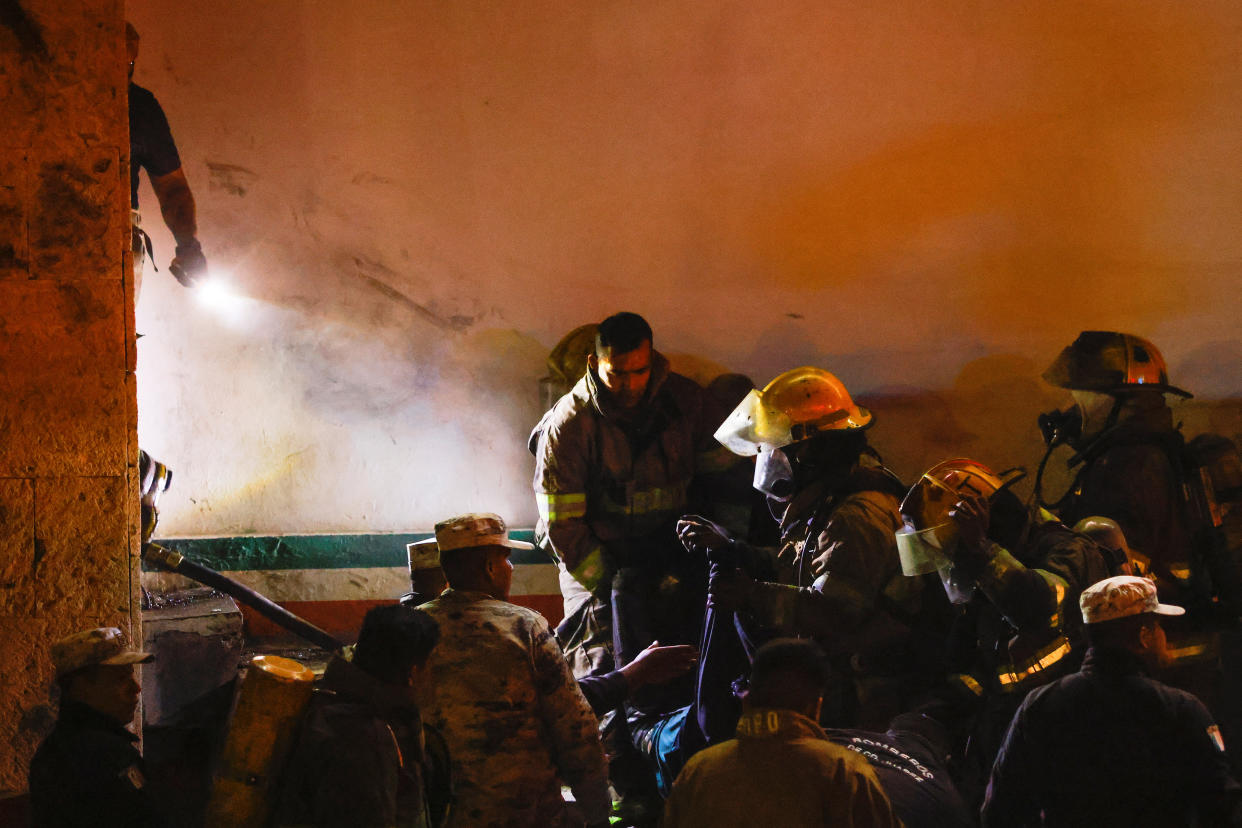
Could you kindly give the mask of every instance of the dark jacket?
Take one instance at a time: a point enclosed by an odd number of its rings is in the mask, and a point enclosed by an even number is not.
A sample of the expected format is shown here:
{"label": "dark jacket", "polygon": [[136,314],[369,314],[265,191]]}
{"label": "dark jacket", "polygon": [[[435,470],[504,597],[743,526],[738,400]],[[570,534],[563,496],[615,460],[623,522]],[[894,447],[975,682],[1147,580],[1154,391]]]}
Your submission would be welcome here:
{"label": "dark jacket", "polygon": [[1138,658],[1126,651],[1092,649],[1087,652],[1082,670],[1031,692],[1016,713],[993,769],[982,811],[984,825],[1014,828],[1029,825],[1070,826],[1132,826],[1241,825],[1238,810],[1242,790],[1231,774],[1219,732],[1206,708],[1193,696],[1147,677]]}
{"label": "dark jacket", "polygon": [[136,746],[137,737],[113,719],[80,702],[62,701],[56,726],[38,749],[31,763],[29,777],[32,823],[36,828],[96,828],[107,826],[143,828],[162,824],[155,815],[146,788],[143,760]]}
{"label": "dark jacket", "polygon": [[629,684],[625,675],[618,670],[615,670],[603,675],[583,677],[577,680],[579,687],[595,715],[602,717],[610,711],[619,708],[629,694]]}
{"label": "dark jacket", "polygon": [[430,759],[421,715],[408,690],[379,681],[350,663],[338,658],[330,663],[320,686],[314,693],[283,780],[275,824],[282,826],[394,826],[422,828],[437,825],[427,800],[428,779],[436,770]]}
{"label": "dark jacket", "polygon": [[1027,690],[1077,668],[1081,656],[1082,622],[1077,600],[1083,589],[1112,574],[1100,547],[1088,538],[1070,530],[1045,512],[1043,522],[1032,522],[1021,548],[1012,552],[994,544],[991,556],[978,578],[978,590],[971,609],[977,619],[974,634],[979,662],[975,677],[983,687],[1020,698]]}
{"label": "dark jacket", "polygon": [[1170,408],[1163,406],[1130,412],[1118,425],[1100,436],[1080,452],[1084,464],[1060,512],[1063,520],[1071,525],[1086,517],[1099,515],[1113,519],[1121,527],[1131,551],[1157,579],[1163,599],[1185,606],[1191,597],[1186,592],[1192,578],[1194,529],[1190,522],[1183,486],[1182,435],[1173,425]]}
{"label": "dark jacket", "polygon": [[948,769],[948,735],[939,723],[915,713],[907,713],[895,718],[888,730],[883,733],[859,730],[827,729],[828,740],[861,755],[870,763],[896,815],[906,828],[973,828],[974,818],[955,786]]}

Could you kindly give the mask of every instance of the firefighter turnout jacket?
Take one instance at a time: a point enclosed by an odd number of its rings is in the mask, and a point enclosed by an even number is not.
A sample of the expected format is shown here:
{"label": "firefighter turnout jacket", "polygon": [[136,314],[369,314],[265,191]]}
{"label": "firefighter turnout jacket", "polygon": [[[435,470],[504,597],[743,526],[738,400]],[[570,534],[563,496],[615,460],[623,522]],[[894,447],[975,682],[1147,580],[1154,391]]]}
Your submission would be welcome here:
{"label": "firefighter turnout jacket", "polygon": [[725,450],[707,446],[711,430],[703,420],[702,390],[694,381],[670,371],[666,357],[653,351],[651,375],[645,399],[633,412],[616,407],[590,370],[562,397],[538,425],[534,487],[539,513],[537,534],[572,578],[590,593],[605,594],[618,567],[644,565],[651,556],[675,543],[674,522],[688,510],[691,484],[701,463],[699,452],[705,449],[706,459],[719,458]]}

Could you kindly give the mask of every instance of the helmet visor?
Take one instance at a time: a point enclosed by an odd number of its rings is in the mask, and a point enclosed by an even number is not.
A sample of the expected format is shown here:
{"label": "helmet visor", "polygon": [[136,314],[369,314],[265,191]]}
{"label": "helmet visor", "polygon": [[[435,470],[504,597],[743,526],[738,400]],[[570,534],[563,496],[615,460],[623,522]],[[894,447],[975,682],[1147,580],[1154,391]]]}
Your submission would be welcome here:
{"label": "helmet visor", "polygon": [[952,563],[943,550],[941,540],[936,534],[944,525],[917,531],[908,523],[895,534],[896,542],[903,574],[907,576],[920,576],[948,566]]}
{"label": "helmet visor", "polygon": [[780,448],[793,442],[790,419],[784,412],[764,405],[759,390],[752,390],[724,421],[714,434],[715,439],[732,452],[741,456],[756,456],[763,446]]}

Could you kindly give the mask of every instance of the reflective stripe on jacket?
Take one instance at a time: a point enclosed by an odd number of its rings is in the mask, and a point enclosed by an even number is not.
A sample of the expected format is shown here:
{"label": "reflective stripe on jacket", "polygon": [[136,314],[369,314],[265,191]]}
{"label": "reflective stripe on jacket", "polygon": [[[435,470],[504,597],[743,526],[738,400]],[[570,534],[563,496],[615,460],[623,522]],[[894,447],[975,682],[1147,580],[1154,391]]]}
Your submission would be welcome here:
{"label": "reflective stripe on jacket", "polygon": [[648,394],[637,410],[627,413],[614,408],[591,371],[581,378],[570,393],[561,398],[538,426],[534,488],[539,514],[538,537],[548,539],[551,549],[577,581],[592,592],[607,584],[618,565],[641,564],[654,545],[668,546],[676,542],[672,529],[674,521],[686,512],[698,454],[708,448],[700,387],[689,378],[670,372],[666,358],[654,351]]}

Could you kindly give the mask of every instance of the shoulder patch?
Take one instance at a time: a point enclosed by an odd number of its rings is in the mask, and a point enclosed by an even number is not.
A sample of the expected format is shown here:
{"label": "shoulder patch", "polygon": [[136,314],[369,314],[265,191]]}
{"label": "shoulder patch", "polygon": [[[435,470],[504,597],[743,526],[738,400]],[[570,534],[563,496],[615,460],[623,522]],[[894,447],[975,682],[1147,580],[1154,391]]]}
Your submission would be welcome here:
{"label": "shoulder patch", "polygon": [[1218,726],[1214,724],[1207,728],[1207,734],[1209,738],[1215,746],[1221,753],[1225,752],[1225,746],[1221,732]]}
{"label": "shoulder patch", "polygon": [[127,767],[121,774],[136,790],[143,790],[145,783],[145,779],[141,769],[135,764]]}

